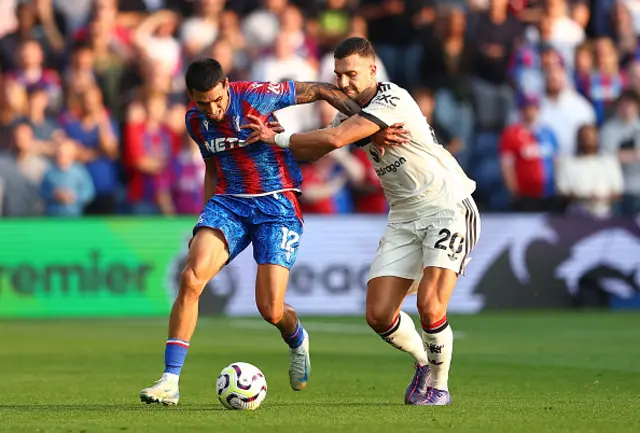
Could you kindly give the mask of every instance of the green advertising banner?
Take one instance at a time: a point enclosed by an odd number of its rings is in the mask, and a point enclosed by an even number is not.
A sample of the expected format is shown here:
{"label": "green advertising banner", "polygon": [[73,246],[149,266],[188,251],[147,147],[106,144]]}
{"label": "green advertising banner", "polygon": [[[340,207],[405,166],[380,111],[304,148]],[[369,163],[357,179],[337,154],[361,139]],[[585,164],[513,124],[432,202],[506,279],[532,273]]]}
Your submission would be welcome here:
{"label": "green advertising banner", "polygon": [[186,256],[188,241],[196,218],[132,218],[96,219],[34,219],[22,220],[0,219],[0,317],[111,316],[135,316],[166,315],[169,311],[180,270]]}

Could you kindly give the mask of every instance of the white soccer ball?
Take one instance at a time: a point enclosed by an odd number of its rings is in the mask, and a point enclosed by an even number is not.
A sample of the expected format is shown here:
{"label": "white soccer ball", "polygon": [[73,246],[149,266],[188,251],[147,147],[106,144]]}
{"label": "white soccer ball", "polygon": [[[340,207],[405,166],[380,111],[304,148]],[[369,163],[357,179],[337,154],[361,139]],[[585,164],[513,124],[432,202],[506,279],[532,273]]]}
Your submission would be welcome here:
{"label": "white soccer ball", "polygon": [[265,377],[259,368],[251,364],[243,362],[235,362],[224,368],[219,374],[216,387],[219,400],[226,408],[236,410],[255,410],[261,405],[265,398],[267,393],[267,385]]}

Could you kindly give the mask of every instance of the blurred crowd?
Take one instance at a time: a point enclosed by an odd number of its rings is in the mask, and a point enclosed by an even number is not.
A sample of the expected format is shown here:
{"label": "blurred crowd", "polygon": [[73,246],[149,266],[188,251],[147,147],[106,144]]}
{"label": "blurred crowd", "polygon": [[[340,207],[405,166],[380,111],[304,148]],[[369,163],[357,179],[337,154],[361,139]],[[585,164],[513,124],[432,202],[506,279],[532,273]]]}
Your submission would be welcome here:
{"label": "blurred crowd", "polygon": [[[206,56],[218,59],[231,80],[282,81],[334,81],[332,49],[343,38],[356,35],[369,38],[377,49],[379,81],[391,80],[411,91],[439,138],[478,184],[476,199],[484,210],[561,213],[596,218],[640,214],[640,0],[97,0],[1,0],[0,5],[0,216],[44,215],[59,216],[122,214],[197,214],[202,206],[204,166],[197,147],[185,132],[184,115],[188,102],[183,79],[185,68],[193,59]],[[374,170],[362,148],[344,148],[313,163],[301,164],[304,177],[302,205],[306,213],[387,213],[387,206]],[[336,111],[323,102],[284,109],[276,114],[285,128],[293,132],[328,126]]]}

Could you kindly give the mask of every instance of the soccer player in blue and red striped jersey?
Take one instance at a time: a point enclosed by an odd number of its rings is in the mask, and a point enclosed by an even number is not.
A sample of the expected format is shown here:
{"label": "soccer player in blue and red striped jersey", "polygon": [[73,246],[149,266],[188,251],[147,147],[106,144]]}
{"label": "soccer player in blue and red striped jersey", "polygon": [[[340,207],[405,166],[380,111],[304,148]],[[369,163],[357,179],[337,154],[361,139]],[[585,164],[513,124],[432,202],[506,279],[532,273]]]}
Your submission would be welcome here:
{"label": "soccer player in blue and red striped jersey", "polygon": [[284,303],[289,271],[296,259],[303,224],[298,199],[302,177],[296,161],[289,150],[259,141],[248,144],[246,140],[252,131],[241,127],[250,122],[248,116],[256,117],[267,123],[278,123],[272,112],[292,105],[324,100],[348,116],[361,112],[360,107],[335,86],[325,83],[305,83],[289,81],[279,83],[257,82],[229,82],[218,62],[212,59],[199,59],[190,64],[186,74],[186,86],[192,103],[186,113],[186,125],[191,136],[198,145],[206,165],[204,185],[206,203],[195,227],[187,263],[181,275],[180,288],[169,319],[169,335],[165,351],[165,370],[161,379],[141,392],[141,401],[149,403],[177,404],[179,399],[179,377],[197,321],[199,297],[206,283],[251,243],[258,266],[256,288],[257,307],[264,319],[278,328],[290,351],[290,385],[296,391],[305,389],[310,369],[309,339],[293,308]]}

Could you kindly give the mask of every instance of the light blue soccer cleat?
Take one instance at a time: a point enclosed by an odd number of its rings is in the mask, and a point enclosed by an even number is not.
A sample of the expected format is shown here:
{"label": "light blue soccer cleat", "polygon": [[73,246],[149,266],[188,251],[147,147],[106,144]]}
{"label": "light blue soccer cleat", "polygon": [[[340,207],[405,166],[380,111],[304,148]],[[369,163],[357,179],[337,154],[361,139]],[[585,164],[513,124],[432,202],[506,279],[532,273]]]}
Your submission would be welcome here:
{"label": "light blue soccer cleat", "polygon": [[179,390],[179,382],[174,378],[168,377],[167,374],[163,374],[162,378],[155,382],[153,386],[143,389],[140,393],[140,400],[148,404],[155,403],[160,403],[166,406],[173,405],[177,405],[180,397]]}
{"label": "light blue soccer cleat", "polygon": [[302,343],[297,349],[290,348],[290,370],[289,368],[290,385],[294,391],[299,391],[305,389],[307,384],[311,368],[309,352],[309,337],[307,332],[303,329],[304,337]]}

